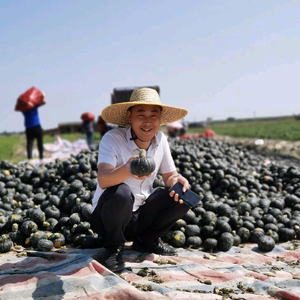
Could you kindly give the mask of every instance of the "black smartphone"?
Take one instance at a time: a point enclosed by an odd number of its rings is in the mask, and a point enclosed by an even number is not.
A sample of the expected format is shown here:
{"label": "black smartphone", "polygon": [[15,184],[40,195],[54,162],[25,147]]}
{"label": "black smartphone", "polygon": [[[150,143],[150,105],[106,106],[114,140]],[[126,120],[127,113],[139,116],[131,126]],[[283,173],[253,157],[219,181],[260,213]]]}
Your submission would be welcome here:
{"label": "black smartphone", "polygon": [[182,199],[184,202],[186,204],[193,208],[194,207],[201,201],[202,197],[189,189],[184,193],[182,191],[183,185],[179,182],[178,182],[168,190],[170,191],[170,192],[174,190],[176,194],[180,195],[179,196],[179,199]]}

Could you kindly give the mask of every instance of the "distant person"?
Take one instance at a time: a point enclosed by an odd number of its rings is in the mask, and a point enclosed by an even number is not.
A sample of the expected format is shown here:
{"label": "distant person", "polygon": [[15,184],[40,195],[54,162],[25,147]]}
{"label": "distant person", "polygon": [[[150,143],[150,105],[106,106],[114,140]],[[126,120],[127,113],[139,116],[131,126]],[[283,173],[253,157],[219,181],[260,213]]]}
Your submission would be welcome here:
{"label": "distant person", "polygon": [[32,109],[31,110],[26,112],[21,112],[24,116],[24,120],[26,131],[25,130],[26,135],[27,151],[27,155],[29,162],[33,159],[32,158],[33,144],[35,139],[37,140],[37,144],[38,148],[40,162],[42,163],[43,159],[43,154],[44,150],[43,145],[43,132],[40,121],[38,110],[39,107],[45,105],[46,101],[45,97],[43,97],[40,103]]}
{"label": "distant person", "polygon": [[107,124],[100,115],[98,118],[97,124],[97,128],[100,134],[100,138],[102,138],[105,133],[109,130],[109,128]]}
{"label": "distant person", "polygon": [[187,133],[188,123],[185,121],[183,120],[181,121],[182,127],[180,130],[180,134],[178,135],[182,136],[180,135],[185,135]]}
{"label": "distant person", "polygon": [[215,137],[215,132],[214,131],[210,129],[206,129],[205,133],[205,137],[211,138]]}
{"label": "distant person", "polygon": [[93,144],[94,138],[94,122],[93,120],[89,120],[87,121],[83,121],[82,125],[82,129],[84,133],[86,136],[87,143],[90,150]]}
{"label": "distant person", "polygon": [[166,125],[167,129],[167,133],[169,137],[174,138],[175,138],[179,137],[182,133],[183,126],[181,122],[177,121]]}

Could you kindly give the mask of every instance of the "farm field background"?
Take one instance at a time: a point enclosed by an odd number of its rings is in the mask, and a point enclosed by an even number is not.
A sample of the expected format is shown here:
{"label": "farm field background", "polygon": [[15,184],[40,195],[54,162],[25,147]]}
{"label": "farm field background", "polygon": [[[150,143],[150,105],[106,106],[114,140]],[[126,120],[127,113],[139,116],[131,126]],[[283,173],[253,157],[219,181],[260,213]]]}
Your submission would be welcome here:
{"label": "farm field background", "polygon": [[[208,128],[212,129],[218,136],[226,136],[234,138],[247,138],[260,139],[281,140],[293,142],[300,141],[300,120],[294,117],[288,117],[284,118],[255,120],[239,120],[216,122],[209,123],[209,126],[188,128],[188,133],[197,134],[203,132]],[[0,161],[5,160],[15,163],[26,159],[25,153],[26,143],[25,134],[2,134],[0,137]],[[71,134],[61,134],[60,137],[72,142],[85,137],[80,133],[73,133]],[[44,135],[44,143],[51,143],[55,140],[53,135],[47,134],[49,135]],[[94,141],[96,144],[100,142],[100,136],[98,132],[95,132],[94,137]]]}
{"label": "farm field background", "polygon": [[[294,117],[288,117],[286,118],[274,118],[269,119],[240,121],[239,120],[222,122],[215,122],[211,123],[209,127],[218,135],[225,135],[233,137],[247,138],[266,139],[284,140],[291,141],[300,141],[300,120]],[[199,128],[190,128],[190,133],[195,133],[199,132]]]}

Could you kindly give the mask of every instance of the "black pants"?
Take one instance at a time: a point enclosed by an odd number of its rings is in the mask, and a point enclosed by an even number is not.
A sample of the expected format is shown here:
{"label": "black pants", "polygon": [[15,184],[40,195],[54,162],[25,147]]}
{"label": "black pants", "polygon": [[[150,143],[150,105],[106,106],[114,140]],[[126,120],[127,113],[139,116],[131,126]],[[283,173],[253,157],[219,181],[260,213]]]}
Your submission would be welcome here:
{"label": "black pants", "polygon": [[173,198],[169,196],[169,192],[167,188],[159,188],[148,197],[145,204],[140,207],[137,211],[132,212],[134,198],[128,185],[123,183],[122,184],[108,188],[104,192],[101,196],[95,209],[91,217],[91,227],[96,232],[104,239],[104,246],[107,247],[120,245],[127,241],[133,240],[137,237],[145,241],[153,241],[167,234],[176,221],[186,214],[189,208],[187,205],[176,202]]}
{"label": "black pants", "polygon": [[27,155],[28,159],[31,159],[32,158],[32,154],[34,139],[37,139],[37,141],[39,156],[40,159],[43,159],[43,131],[40,125],[39,125],[26,129],[27,149]]}

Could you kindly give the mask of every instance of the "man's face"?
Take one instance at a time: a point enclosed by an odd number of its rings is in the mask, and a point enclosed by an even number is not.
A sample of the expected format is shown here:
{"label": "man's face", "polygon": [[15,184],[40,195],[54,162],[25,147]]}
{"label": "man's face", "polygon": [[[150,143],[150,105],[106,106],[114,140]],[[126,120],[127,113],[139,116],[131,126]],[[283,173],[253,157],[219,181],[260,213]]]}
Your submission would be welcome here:
{"label": "man's face", "polygon": [[160,125],[161,117],[161,108],[156,105],[136,105],[131,108],[127,113],[129,123],[131,123],[132,128],[135,133],[139,139],[150,142],[158,130]]}

